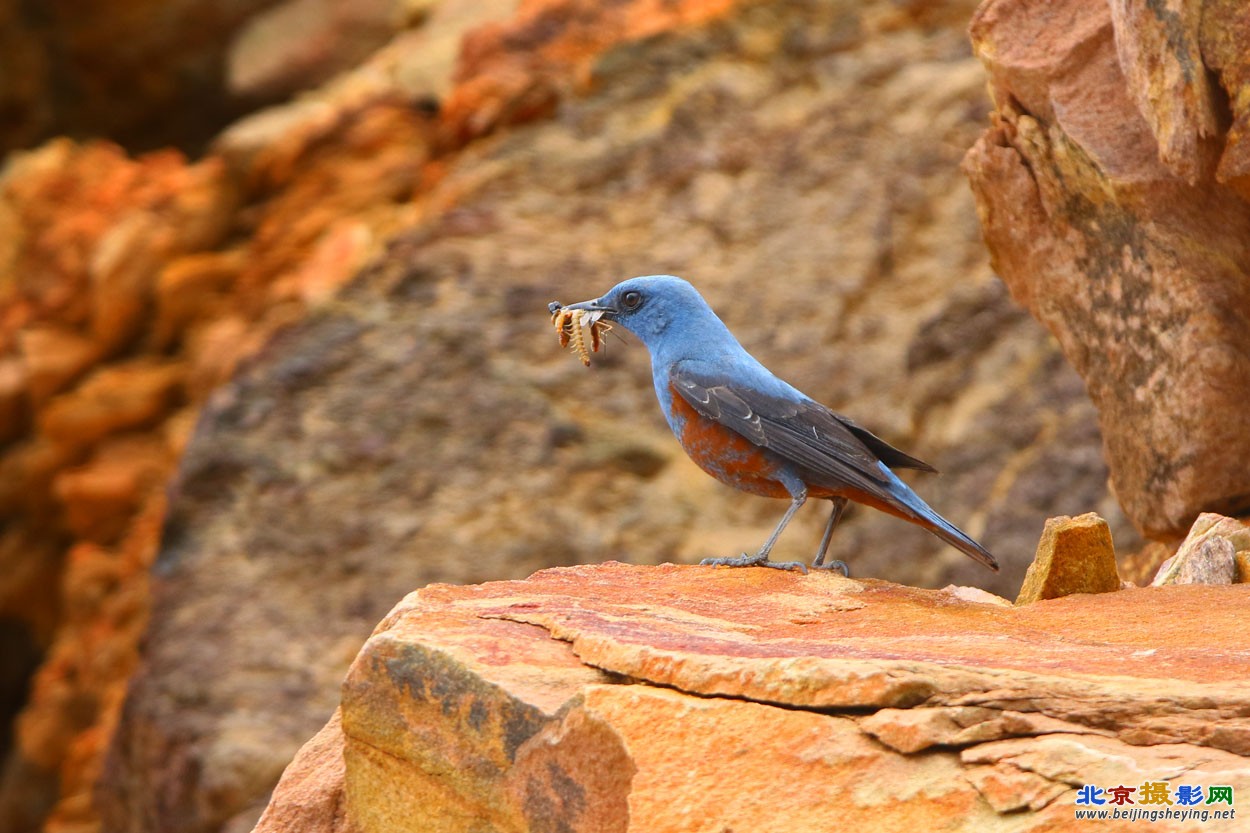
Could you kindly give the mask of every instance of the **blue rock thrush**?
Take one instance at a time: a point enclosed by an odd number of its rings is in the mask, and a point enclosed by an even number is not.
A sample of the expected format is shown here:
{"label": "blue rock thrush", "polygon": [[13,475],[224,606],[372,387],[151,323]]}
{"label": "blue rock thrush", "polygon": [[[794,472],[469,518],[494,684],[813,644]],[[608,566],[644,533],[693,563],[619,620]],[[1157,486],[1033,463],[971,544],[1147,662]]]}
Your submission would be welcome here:
{"label": "blue rock thrush", "polygon": [[812,566],[849,572],[842,561],[823,564],[832,535],[849,498],[918,525],[995,571],[999,565],[987,550],[928,506],[890,467],[936,471],[931,466],[895,448],[851,420],[828,409],[774,375],[746,351],[691,284],[674,276],[645,276],[623,281],[600,298],[567,307],[600,313],[602,320],[618,323],[641,339],[651,355],[654,388],[667,422],[689,456],[706,472],[727,485],[758,495],[789,499],[791,504],[772,533],[755,555],[703,559],[703,565],[764,566],[807,571],[801,562],[770,562],[770,551],[786,525],[809,497],[831,500],[832,510]]}

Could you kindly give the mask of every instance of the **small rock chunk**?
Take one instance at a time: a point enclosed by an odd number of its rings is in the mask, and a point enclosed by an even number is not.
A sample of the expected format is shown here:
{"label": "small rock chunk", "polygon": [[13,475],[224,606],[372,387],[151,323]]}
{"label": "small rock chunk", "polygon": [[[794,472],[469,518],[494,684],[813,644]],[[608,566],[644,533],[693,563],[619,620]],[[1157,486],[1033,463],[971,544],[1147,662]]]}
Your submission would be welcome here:
{"label": "small rock chunk", "polygon": [[1111,592],[1121,589],[1110,530],[1105,520],[1095,513],[1087,513],[1078,517],[1060,516],[1047,520],[1034,560],[1029,567],[1015,604],[1022,605],[1045,599],[1052,599],[1074,594]]}
{"label": "small rock chunk", "polygon": [[1238,563],[1246,563],[1250,556],[1250,526],[1239,520],[1213,513],[1203,513],[1197,518],[1176,554],[1162,565],[1152,582],[1153,586],[1180,584],[1232,584],[1238,580]]}

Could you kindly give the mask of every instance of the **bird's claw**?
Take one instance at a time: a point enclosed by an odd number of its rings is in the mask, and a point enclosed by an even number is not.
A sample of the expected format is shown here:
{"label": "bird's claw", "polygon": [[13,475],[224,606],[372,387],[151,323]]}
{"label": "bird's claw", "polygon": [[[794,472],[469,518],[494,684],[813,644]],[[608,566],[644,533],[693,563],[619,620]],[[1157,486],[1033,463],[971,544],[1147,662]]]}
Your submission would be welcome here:
{"label": "bird's claw", "polygon": [[753,555],[743,553],[736,557],[711,557],[702,559],[699,565],[706,566],[749,567],[756,566],[787,570],[796,570],[804,574],[808,573],[808,568],[804,563],[796,561],[778,562],[770,561],[767,555],[758,553]]}
{"label": "bird's claw", "polygon": [[830,561],[828,564],[823,564],[819,559],[812,564],[812,569],[827,571],[839,571],[844,577],[849,578],[849,566],[845,561],[839,560]]}

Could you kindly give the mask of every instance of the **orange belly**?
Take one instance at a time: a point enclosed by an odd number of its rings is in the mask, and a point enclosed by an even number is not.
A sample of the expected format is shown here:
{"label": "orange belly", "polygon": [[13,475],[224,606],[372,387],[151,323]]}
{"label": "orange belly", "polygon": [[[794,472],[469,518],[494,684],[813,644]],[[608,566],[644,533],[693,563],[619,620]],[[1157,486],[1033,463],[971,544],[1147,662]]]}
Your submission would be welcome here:
{"label": "orange belly", "polygon": [[790,495],[778,477],[779,464],[764,450],[743,436],[720,424],[701,415],[674,390],[672,400],[673,413],[682,423],[680,442],[691,459],[708,474],[728,485],[757,495],[789,499]]}
{"label": "orange belly", "polygon": [[[779,473],[785,462],[735,431],[698,413],[675,389],[671,389],[673,414],[682,424],[680,442],[687,453],[700,468],[723,483],[757,495],[789,499],[790,493],[782,483]],[[803,466],[801,461],[790,461],[791,469],[806,485],[808,498],[846,497],[901,517],[907,517],[889,503],[848,486],[814,483],[802,477]]]}

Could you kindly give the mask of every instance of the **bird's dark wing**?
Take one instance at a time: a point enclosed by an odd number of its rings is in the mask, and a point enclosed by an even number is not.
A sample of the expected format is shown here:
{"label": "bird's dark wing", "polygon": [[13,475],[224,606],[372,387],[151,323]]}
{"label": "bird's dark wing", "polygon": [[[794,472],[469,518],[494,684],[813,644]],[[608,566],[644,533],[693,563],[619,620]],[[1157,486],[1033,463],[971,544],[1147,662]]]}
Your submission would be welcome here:
{"label": "bird's dark wing", "polygon": [[796,402],[676,366],[670,376],[670,384],[700,415],[718,422],[828,482],[828,486],[847,485],[874,494],[881,494],[887,485],[877,466],[878,462],[932,470],[927,465],[895,449],[866,430],[811,400]]}
{"label": "bird's dark wing", "polygon": [[828,411],[831,416],[841,422],[883,462],[892,469],[907,468],[933,473],[939,471],[931,465],[894,447],[887,442],[843,415]]}

